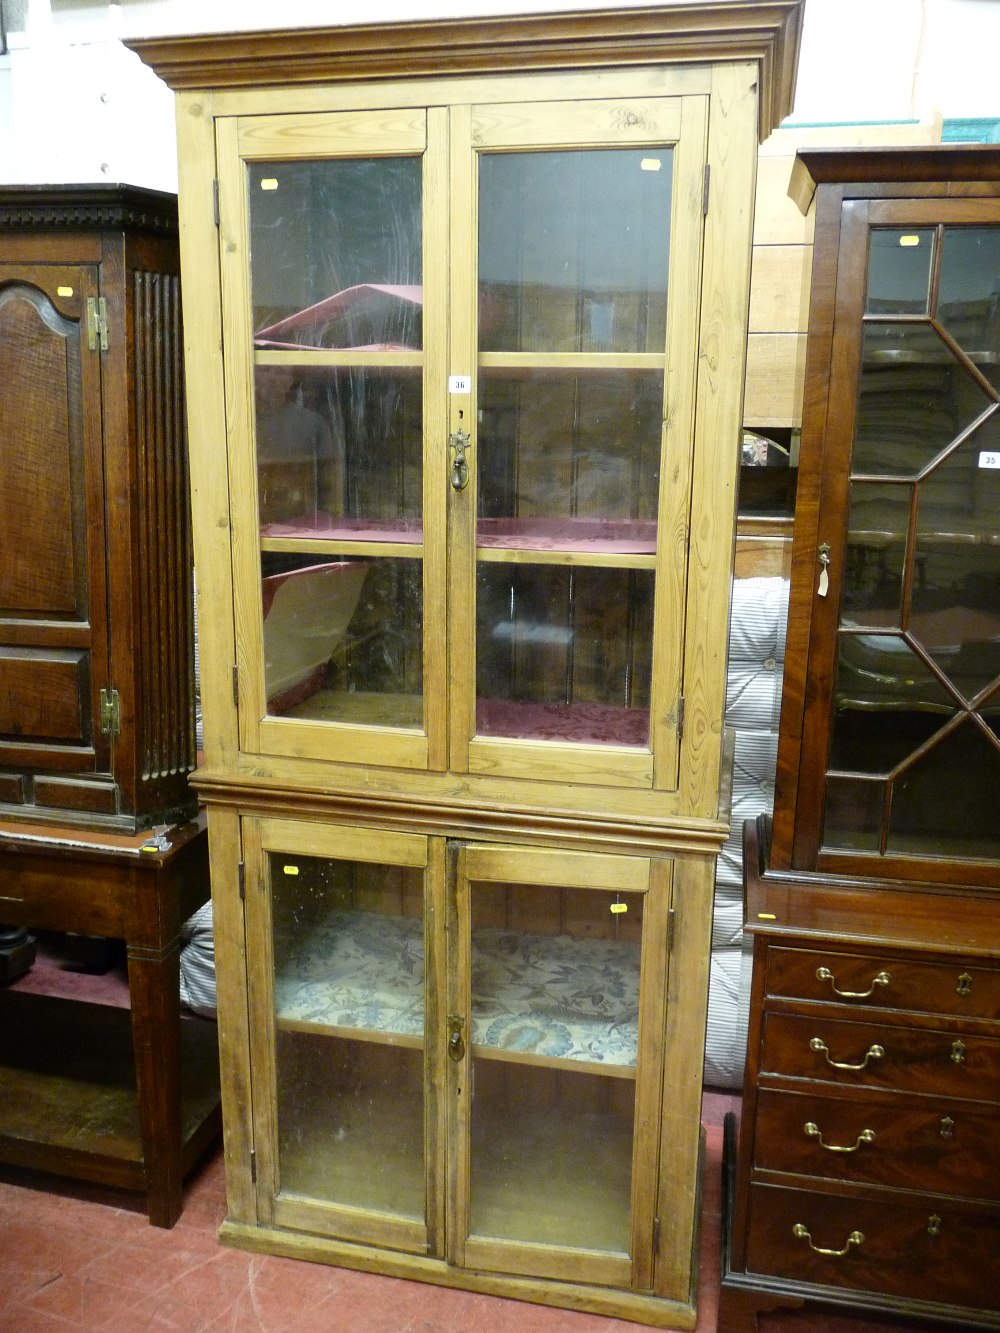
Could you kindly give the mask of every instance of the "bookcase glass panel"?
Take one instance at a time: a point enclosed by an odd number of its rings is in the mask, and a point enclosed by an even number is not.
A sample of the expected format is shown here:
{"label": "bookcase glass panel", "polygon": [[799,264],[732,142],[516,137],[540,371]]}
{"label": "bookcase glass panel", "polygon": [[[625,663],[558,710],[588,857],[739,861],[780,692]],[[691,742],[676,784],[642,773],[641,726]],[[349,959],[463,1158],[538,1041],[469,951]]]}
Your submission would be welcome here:
{"label": "bookcase glass panel", "polygon": [[942,232],[938,318],[945,329],[961,346],[964,352],[995,388],[1000,388],[1000,321],[997,316],[997,305],[1000,300],[1000,227],[943,227]]}
{"label": "bookcase glass panel", "polygon": [[[663,411],[663,371],[575,374],[551,369],[523,370],[481,370],[479,380],[479,540],[494,531],[533,532],[555,545],[572,544],[575,535],[613,542],[633,537],[641,549],[655,549]],[[504,526],[504,519],[519,519],[523,522]],[[547,526],[545,520],[571,520]]]}
{"label": "bookcase glass panel", "polygon": [[906,314],[925,315],[928,311],[935,228],[874,228],[870,234],[868,283],[866,314]]}
{"label": "bookcase glass panel", "polygon": [[653,570],[480,561],[477,568],[476,730],[479,734],[637,747],[648,747],[654,589]]}
{"label": "bookcase glass panel", "polygon": [[422,386],[420,370],[377,367],[296,367],[289,365],[257,365],[255,372],[255,415],[259,513],[262,535],[281,537],[348,537],[353,540],[420,540],[422,497]]}
{"label": "bookcase glass panel", "polygon": [[251,292],[254,341],[257,348],[308,347],[421,347],[422,275],[422,160],[418,157],[362,157],[307,161],[248,163]]}
{"label": "bookcase glass panel", "polygon": [[474,882],[471,887],[472,973],[471,1039],[475,1093],[471,1122],[471,1232],[513,1240],[627,1253],[630,1249],[632,1176],[643,894]]}
{"label": "bookcase glass panel", "polygon": [[323,558],[265,551],[261,561],[265,693],[269,714],[323,721],[419,728],[423,723],[422,625],[423,621],[422,560],[415,558]]}
{"label": "bookcase glass panel", "polygon": [[[918,233],[875,228],[870,237],[868,281],[828,762],[824,842],[829,847],[906,855],[995,856],[1000,843],[985,793],[1000,780],[1000,584],[1000,397],[995,386],[1000,330],[1000,228],[943,227]],[[885,312],[915,316],[909,322],[884,318]]]}
{"label": "bookcase glass panel", "polygon": [[536,352],[664,352],[673,165],[672,148],[650,150],[612,149],[480,154],[478,215],[485,221],[479,236],[479,335],[481,351]]}
{"label": "bookcase glass panel", "polygon": [[423,873],[417,868],[274,853],[268,855],[273,941],[279,1189],[345,1205],[423,1220],[425,1213],[423,1085],[424,996]]}

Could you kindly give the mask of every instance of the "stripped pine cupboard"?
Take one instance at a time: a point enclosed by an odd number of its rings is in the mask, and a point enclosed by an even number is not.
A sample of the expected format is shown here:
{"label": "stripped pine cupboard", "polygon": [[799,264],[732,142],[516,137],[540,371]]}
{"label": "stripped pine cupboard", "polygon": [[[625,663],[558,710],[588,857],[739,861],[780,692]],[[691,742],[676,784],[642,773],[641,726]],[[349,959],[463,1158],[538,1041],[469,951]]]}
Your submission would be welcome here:
{"label": "stripped pine cupboard", "polygon": [[702,1067],[714,861],[728,828],[722,723],[756,144],[790,108],[801,5],[790,1],[137,41],[139,54],[177,90],[186,330],[206,758],[196,783],[209,811],[225,1110],[229,1243],[678,1327],[693,1327]]}

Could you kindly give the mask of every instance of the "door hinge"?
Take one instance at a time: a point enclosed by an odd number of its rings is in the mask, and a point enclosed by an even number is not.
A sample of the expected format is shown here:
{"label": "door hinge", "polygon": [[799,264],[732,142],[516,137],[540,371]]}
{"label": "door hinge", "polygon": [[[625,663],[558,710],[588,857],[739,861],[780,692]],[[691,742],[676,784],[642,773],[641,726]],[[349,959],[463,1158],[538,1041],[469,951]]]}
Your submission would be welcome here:
{"label": "door hinge", "polygon": [[100,734],[114,738],[120,734],[121,718],[119,695],[116,688],[102,688],[99,695],[100,715]]}
{"label": "door hinge", "polygon": [[658,1216],[653,1219],[653,1230],[652,1243],[654,1254],[659,1251],[661,1224],[660,1219]]}
{"label": "door hinge", "polygon": [[680,695],[678,699],[676,718],[677,739],[679,740],[683,737],[685,716],[685,696]]}
{"label": "door hinge", "polygon": [[666,928],[667,944],[668,953],[672,951],[674,943],[675,925],[675,908],[669,907],[667,915],[667,924]]}
{"label": "door hinge", "polygon": [[89,297],[86,304],[87,314],[87,326],[88,348],[92,351],[108,351],[108,336],[106,298]]}
{"label": "door hinge", "polygon": [[213,216],[214,224],[217,228],[220,227],[221,214],[220,213],[220,204],[219,183],[216,178],[213,182]]}
{"label": "door hinge", "polygon": [[710,164],[706,164],[704,170],[703,199],[703,216],[707,216],[709,203],[710,181]]}
{"label": "door hinge", "polygon": [[245,902],[245,885],[246,881],[245,870],[245,862],[241,860],[238,864],[238,884],[240,900]]}
{"label": "door hinge", "polygon": [[256,1184],[257,1180],[257,1173],[256,1154],[255,1149],[251,1148],[249,1153],[250,1159],[250,1167],[251,1183]]}
{"label": "door hinge", "polygon": [[235,706],[239,707],[239,681],[238,666],[234,664],[232,671],[232,681],[233,701]]}

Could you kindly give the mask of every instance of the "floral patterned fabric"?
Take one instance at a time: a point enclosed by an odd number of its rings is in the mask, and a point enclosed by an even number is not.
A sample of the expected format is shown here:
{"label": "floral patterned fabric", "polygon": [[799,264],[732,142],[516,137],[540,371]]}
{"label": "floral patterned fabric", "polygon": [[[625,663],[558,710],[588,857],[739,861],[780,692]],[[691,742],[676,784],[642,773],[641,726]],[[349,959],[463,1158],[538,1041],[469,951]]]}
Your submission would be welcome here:
{"label": "floral patterned fabric", "polygon": [[[472,1043],[530,1055],[623,1066],[635,1066],[638,1029],[639,945],[631,942],[540,935],[501,930],[474,932],[472,968],[473,1009]],[[280,1021],[359,1029],[400,1037],[423,1038],[423,944],[421,919],[336,911],[290,950],[276,940],[275,1004]]]}

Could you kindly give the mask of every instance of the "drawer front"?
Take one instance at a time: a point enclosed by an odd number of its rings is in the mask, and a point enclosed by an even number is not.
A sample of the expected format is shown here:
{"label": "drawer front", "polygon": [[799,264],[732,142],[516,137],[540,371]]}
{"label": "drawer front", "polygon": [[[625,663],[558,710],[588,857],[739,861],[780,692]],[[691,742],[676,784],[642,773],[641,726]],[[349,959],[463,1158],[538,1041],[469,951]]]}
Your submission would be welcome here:
{"label": "drawer front", "polygon": [[1000,970],[971,966],[961,960],[926,962],[890,956],[864,956],[830,950],[813,950],[773,947],[768,950],[766,984],[768,996],[857,1004],[866,1007],[904,1010],[967,1018],[1000,1020]]}
{"label": "drawer front", "polygon": [[1000,1199],[1000,1114],[995,1109],[984,1112],[923,1104],[923,1099],[901,1098],[891,1102],[861,1101],[764,1089],[759,1093],[754,1154],[754,1168],[825,1178],[987,1199]]}
{"label": "drawer front", "polygon": [[840,1021],[821,1014],[806,1016],[769,1013],[765,1017],[760,1073],[831,1082],[846,1086],[867,1087],[997,1102],[1000,1098],[1000,1043],[998,1039],[932,1031],[911,1026]]}
{"label": "drawer front", "polygon": [[747,1264],[751,1272],[840,1288],[978,1308],[996,1310],[996,1256],[1000,1240],[1000,1208],[962,1209],[953,1204],[906,1195],[879,1201],[856,1199],[847,1194],[821,1194],[757,1184],[751,1190]]}

